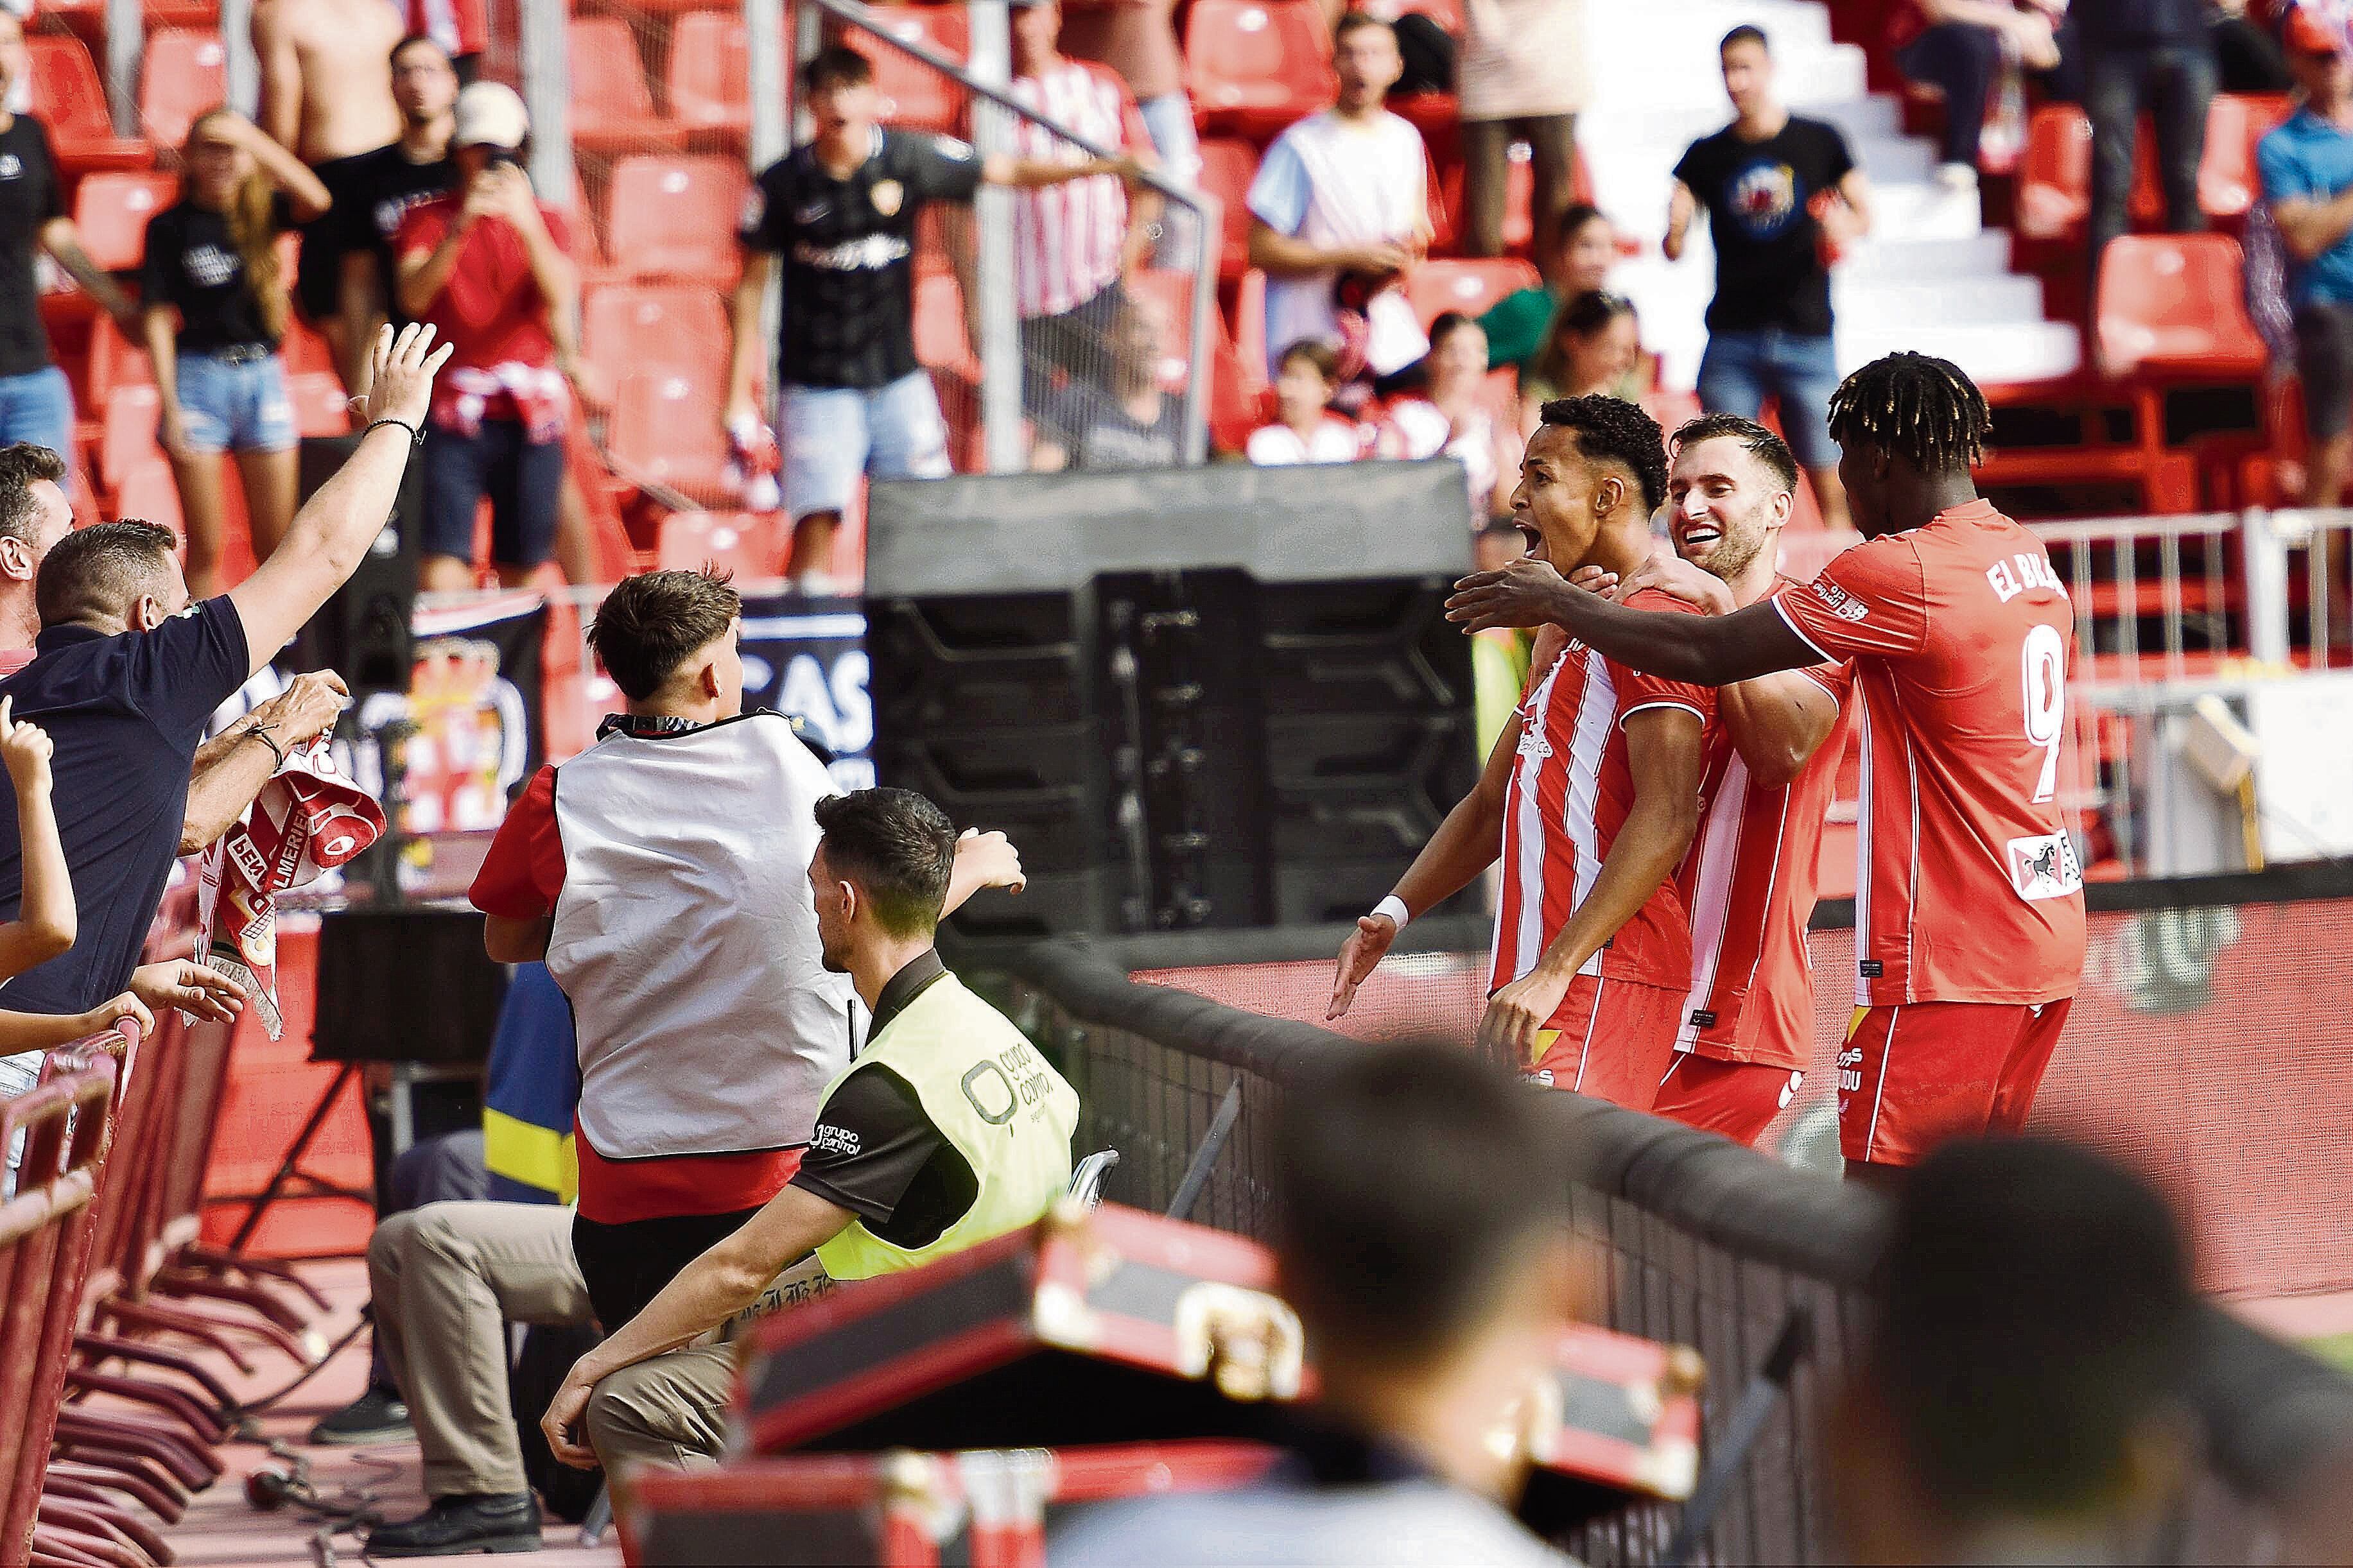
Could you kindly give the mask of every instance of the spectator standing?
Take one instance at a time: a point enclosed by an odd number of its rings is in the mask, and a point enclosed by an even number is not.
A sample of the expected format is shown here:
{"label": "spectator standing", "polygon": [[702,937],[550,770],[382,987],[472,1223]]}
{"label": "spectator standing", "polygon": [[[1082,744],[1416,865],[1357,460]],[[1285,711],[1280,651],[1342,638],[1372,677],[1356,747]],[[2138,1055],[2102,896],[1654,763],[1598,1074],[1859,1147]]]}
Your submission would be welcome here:
{"label": "spectator standing", "polygon": [[1184,404],[1163,391],[1158,378],[1165,317],[1152,295],[1132,294],[1113,327],[1110,345],[1113,374],[1108,396],[1064,394],[1064,406],[1042,421],[1052,434],[1042,437],[1033,450],[1031,466],[1034,471],[1130,469],[1177,466],[1185,453]]}
{"label": "spectator standing", "polygon": [[41,626],[34,587],[39,566],[50,550],[74,528],[70,502],[63,488],[68,473],[62,458],[51,450],[27,442],[0,447],[0,679],[13,674],[28,663]]}
{"label": "spectator standing", "polygon": [[1746,25],[1728,32],[1719,47],[1724,80],[1736,116],[1730,126],[1693,144],[1676,166],[1664,251],[1670,261],[1681,258],[1693,218],[1704,208],[1715,253],[1716,289],[1706,316],[1709,338],[1697,379],[1704,410],[1757,418],[1767,395],[1775,399],[1784,437],[1810,476],[1826,525],[1841,531],[1851,525],[1826,419],[1829,399],[1838,385],[1827,249],[1836,250],[1867,231],[1870,220],[1868,184],[1835,126],[1789,114],[1773,93],[1773,64],[1764,33]]}
{"label": "spectator standing", "polygon": [[2052,1142],[1955,1142],[1924,1159],[1897,1194],[1891,1237],[1880,1263],[1877,1312],[1857,1374],[1834,1405],[1827,1458],[1840,1543],[1854,1562],[1931,1563],[2149,1562],[2175,1560],[2181,1510],[2194,1483],[2199,1310],[2184,1242],[2163,1200],[2140,1179],[2102,1157]]}
{"label": "spectator standing", "polygon": [[[1186,188],[1197,186],[1200,163],[1193,107],[1185,83],[1185,63],[1173,22],[1176,0],[1066,0],[1060,48],[1071,58],[1108,65],[1123,78],[1135,100],[1164,173]],[[1165,214],[1158,259],[1160,265],[1183,268],[1196,263],[1198,241],[1189,215]]]}
{"label": "spectator standing", "polygon": [[1576,117],[1588,98],[1585,0],[1465,0],[1467,32],[1457,75],[1464,175],[1464,236],[1466,253],[1484,257],[1502,255],[1509,147],[1515,140],[1528,142],[1533,155],[1533,253],[1549,258],[1560,248],[1563,226],[1574,199]]}
{"label": "spectator standing", "polygon": [[1561,214],[1557,242],[1551,249],[1535,251],[1545,280],[1541,285],[1517,289],[1501,299],[1478,319],[1489,343],[1490,369],[1512,365],[1526,371],[1545,345],[1546,328],[1564,301],[1603,288],[1608,275],[1620,259],[1615,228],[1598,208],[1579,202]]}
{"label": "spectator standing", "polygon": [[[1025,410],[1038,420],[1059,400],[1102,393],[1113,378],[1112,334],[1129,295],[1123,283],[1142,267],[1151,247],[1162,198],[1145,186],[1132,199],[1119,177],[1101,174],[1017,194],[1014,203],[1015,285],[1021,345]],[[1097,146],[1121,150],[1143,165],[1153,162],[1152,142],[1134,100],[1115,73],[1103,66],[1065,58],[1056,48],[1061,13],[1058,0],[1015,0],[1012,17],[1013,98],[1052,126],[1062,127]],[[1040,163],[1086,161],[1077,148],[1043,123],[1015,121],[1019,155]]]}
{"label": "spectator standing", "polygon": [[2055,97],[2071,100],[2080,95],[2080,63],[2067,57],[2059,29],[2065,1],[2019,3],[2010,0],[1894,0],[1889,21],[1888,47],[1896,68],[1908,81],[1942,91],[1946,116],[1937,176],[1950,189],[1975,191],[1983,135],[2007,62],[2014,62],[2042,80]]}
{"label": "spectator standing", "polygon": [[[1384,107],[1384,96],[1404,68],[1392,27],[1360,12],[1341,17],[1334,38],[1339,94],[1335,106],[1289,127],[1269,148],[1250,190],[1250,260],[1269,274],[1266,304],[1268,342],[1284,349],[1303,340],[1342,342],[1342,293],[1357,325],[1348,357],[1385,375],[1422,356],[1429,345],[1399,286],[1406,271],[1422,258],[1433,232],[1427,204],[1428,154],[1418,131]],[[1280,358],[1270,361],[1270,374],[1281,374]]]}
{"label": "spectator standing", "polygon": [[1505,439],[1489,403],[1486,381],[1488,351],[1485,336],[1475,321],[1460,312],[1447,311],[1432,322],[1426,384],[1421,395],[1391,401],[1385,412],[1398,456],[1413,459],[1444,455],[1454,458],[1464,468],[1473,528],[1509,510],[1510,490],[1517,474],[1517,453],[1505,450]]}
{"label": "spectator standing", "polygon": [[408,316],[399,309],[396,247],[401,225],[410,211],[448,192],[457,176],[449,156],[460,79],[449,56],[433,37],[412,34],[394,47],[389,63],[393,95],[403,122],[397,140],[352,161],[342,223],[343,264],[341,313],[348,330],[364,342],[386,319],[405,326]]}
{"label": "spectator standing", "polygon": [[1399,1568],[1442,1562],[1507,1568],[1568,1564],[1506,1512],[1525,1474],[1520,1457],[1490,1437],[1511,1427],[1512,1405],[1553,1372],[1560,1333],[1574,1319],[1583,1279],[1566,1207],[1567,1160],[1536,1099],[1458,1046],[1394,1041],[1347,1053],[1314,1093],[1286,1098],[1275,1140],[1282,1193],[1275,1247],[1281,1295],[1296,1308],[1315,1354],[1321,1394],[1291,1430],[1288,1457],[1264,1479],[1238,1489],[1107,1504],[1079,1515],[1049,1546],[1055,1568],[1229,1568],[1267,1563]]}
{"label": "spectator standing", "polygon": [[807,590],[830,589],[834,533],[861,473],[882,479],[944,477],[951,467],[935,388],[917,360],[913,342],[913,243],[918,215],[927,202],[967,202],[983,182],[1031,190],[1106,174],[1125,176],[1133,166],[1123,162],[1044,162],[997,153],[984,158],[966,143],[944,136],[883,129],[877,122],[883,107],[868,58],[845,46],[830,46],[803,64],[802,81],[815,137],[759,175],[739,237],[746,262],[734,297],[729,391],[723,421],[731,429],[756,428],[762,423],[754,395],[765,293],[784,258],[783,310],[776,361],[781,390],[785,494],[796,529],[787,573]]}
{"label": "spectator standing", "polygon": [[185,141],[183,198],[148,221],[142,274],[142,328],[160,396],[159,440],[171,461],[187,530],[186,581],[192,597],[207,599],[217,590],[225,528],[222,456],[234,453],[249,520],[253,557],[265,561],[282,540],[297,505],[297,431],[279,352],[290,306],[279,262],[278,236],[291,223],[312,221],[328,211],[330,195],[311,171],[237,112],[223,107],[198,117]]}
{"label": "spectator standing", "polygon": [[1631,302],[1620,295],[1596,290],[1566,300],[1555,314],[1541,348],[1521,380],[1522,431],[1533,432],[1543,403],[1567,397],[1605,395],[1638,403],[1648,387],[1642,375],[1639,321]]}
{"label": "spectator standing", "polygon": [[[54,741],[58,822],[83,927],[72,950],[9,983],[10,1005],[42,1013],[80,1013],[126,988],[189,824],[192,769],[211,715],[282,648],[350,575],[383,529],[447,349],[432,351],[429,329],[379,339],[364,432],[356,453],[298,512],[282,548],[227,594],[191,606],[170,531],[143,523],[100,524],[66,535],[42,561],[35,589],[42,626],[33,660],[4,685],[18,713],[37,721]],[[247,720],[223,739],[257,791],[294,736]],[[21,858],[13,809],[0,809],[0,911],[14,909],[20,895]]]}
{"label": "spectator standing", "polygon": [[[36,250],[46,250],[134,342],[139,332],[139,311],[111,278],[89,258],[70,216],[45,125],[29,115],[0,109],[0,445],[27,441],[64,457],[73,452],[74,404],[67,376],[51,361],[48,340],[39,313],[40,287],[36,268]],[[0,102],[13,102],[18,84],[29,80],[30,58],[18,17],[0,11]]]}
{"label": "spectator standing", "polygon": [[1351,462],[1366,454],[1365,433],[1356,422],[1332,410],[1329,404],[1338,388],[1338,356],[1330,344],[1308,338],[1291,344],[1279,358],[1275,383],[1276,421],[1252,431],[1244,451],[1249,461],[1258,466],[1282,466],[1303,463]]}
{"label": "spectator standing", "polygon": [[2197,189],[2208,115],[2217,82],[2217,64],[2209,35],[2210,0],[2075,0],[2070,10],[2084,56],[2084,103],[2093,132],[2093,163],[2088,230],[2094,299],[2098,268],[2107,243],[2126,229],[2140,116],[2147,111],[2155,130],[2158,170],[2168,232],[2199,232],[2208,226]]}
{"label": "spectator standing", "polygon": [[2288,120],[2263,137],[2256,152],[2262,193],[2291,262],[2287,282],[2311,452],[2305,503],[2323,507],[2337,505],[2353,466],[2353,62],[2345,34],[2299,7],[2290,13],[2282,36],[2304,100]]}
{"label": "spectator standing", "polygon": [[477,510],[486,496],[491,506],[492,563],[502,584],[519,585],[554,554],[571,395],[566,381],[576,370],[577,278],[565,215],[536,197],[522,163],[530,131],[522,101],[510,88],[480,82],[459,94],[451,146],[458,189],[409,211],[396,239],[399,305],[413,318],[434,323],[447,336],[454,355],[435,397],[426,450],[421,586],[428,591],[463,590],[475,584],[472,557]]}
{"label": "spectator standing", "polygon": [[256,0],[249,29],[260,72],[259,123],[262,130],[311,167],[331,194],[330,214],[303,226],[295,295],[301,314],[327,337],[347,387],[360,386],[372,344],[342,312],[343,258],[352,198],[345,188],[361,157],[397,139],[403,125],[383,65],[406,30],[401,7],[378,0]]}

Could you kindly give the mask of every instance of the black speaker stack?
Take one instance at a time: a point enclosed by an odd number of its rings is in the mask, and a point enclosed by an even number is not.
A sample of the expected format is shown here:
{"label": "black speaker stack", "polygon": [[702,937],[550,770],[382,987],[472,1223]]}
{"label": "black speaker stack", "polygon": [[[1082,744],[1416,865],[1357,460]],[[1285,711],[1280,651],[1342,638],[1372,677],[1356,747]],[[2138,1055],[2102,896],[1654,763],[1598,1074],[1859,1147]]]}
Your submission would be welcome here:
{"label": "black speaker stack", "polygon": [[1024,895],[976,898],[957,921],[968,935],[1103,933],[1299,924],[1352,918],[1375,903],[1477,776],[1469,644],[1442,616],[1443,598],[1470,562],[1467,498],[1459,466],[1443,461],[1271,470],[1230,465],[1135,474],[982,478],[875,486],[870,508],[869,631],[879,782],[923,791],[962,824],[1005,829],[1020,847],[1029,881]]}
{"label": "black speaker stack", "polygon": [[[354,574],[298,636],[296,658],[301,669],[332,668],[343,676],[357,698],[365,690],[408,690],[411,674],[411,622],[417,589],[423,488],[421,454],[412,449],[391,514]],[[300,448],[299,489],[305,501],[344,466],[357,447],[358,436],[304,438]]]}

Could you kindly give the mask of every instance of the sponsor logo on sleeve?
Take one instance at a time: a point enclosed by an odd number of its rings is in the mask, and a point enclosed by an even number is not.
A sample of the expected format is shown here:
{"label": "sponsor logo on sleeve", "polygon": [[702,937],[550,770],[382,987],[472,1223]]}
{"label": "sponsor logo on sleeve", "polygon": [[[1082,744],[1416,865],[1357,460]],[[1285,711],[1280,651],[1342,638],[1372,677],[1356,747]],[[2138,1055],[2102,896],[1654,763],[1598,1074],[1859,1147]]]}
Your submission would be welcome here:
{"label": "sponsor logo on sleeve", "polygon": [[1866,618],[1869,610],[1863,603],[1826,578],[1818,578],[1810,585],[1811,590],[1836,616],[1850,622],[1860,622]]}
{"label": "sponsor logo on sleeve", "polygon": [[811,1146],[819,1152],[845,1158],[857,1156],[861,1151],[861,1139],[855,1131],[820,1121],[813,1130]]}

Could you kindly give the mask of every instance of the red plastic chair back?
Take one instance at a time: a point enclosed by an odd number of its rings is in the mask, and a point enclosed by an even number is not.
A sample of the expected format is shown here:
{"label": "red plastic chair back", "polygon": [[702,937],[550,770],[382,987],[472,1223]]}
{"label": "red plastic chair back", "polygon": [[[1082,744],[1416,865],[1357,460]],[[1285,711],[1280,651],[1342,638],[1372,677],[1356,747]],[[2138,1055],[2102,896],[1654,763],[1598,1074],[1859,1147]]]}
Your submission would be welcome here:
{"label": "red plastic chair back", "polygon": [[195,119],[226,100],[226,50],[218,34],[169,26],[150,33],[142,61],[139,92],[139,117],[148,137],[159,146],[179,148]]}
{"label": "red plastic chair back", "polygon": [[1332,66],[1333,45],[1320,9],[1310,0],[1195,0],[1186,24],[1185,48],[1196,111],[1208,122],[1256,134],[1269,134],[1330,104],[1336,98],[1337,83]]}
{"label": "red plastic chair back", "polygon": [[651,373],[624,375],[617,386],[610,428],[611,454],[626,473],[674,488],[701,500],[724,498],[729,489],[725,475],[729,455],[716,405],[707,387],[699,387],[687,374],[658,370]]}
{"label": "red plastic chair back", "polygon": [[[915,58],[870,37],[852,41],[872,64],[875,84],[883,100],[882,118],[890,124],[943,132],[957,131],[964,118],[966,99],[962,86]],[[924,45],[962,63],[968,57],[968,28],[962,5],[913,5],[886,7],[873,16],[883,30],[902,41]]]}
{"label": "red plastic chair back", "polygon": [[161,402],[159,390],[152,384],[118,386],[110,393],[103,407],[97,468],[100,479],[111,490],[121,485],[127,476],[142,465],[166,460],[156,437]]}
{"label": "red plastic chair back", "polygon": [[2200,205],[2211,216],[2232,217],[2242,216],[2260,195],[2260,180],[2256,163],[2256,148],[2262,138],[2285,119],[2292,106],[2284,96],[2218,94],[2211,100],[2199,177]]}
{"label": "red plastic chair back", "polygon": [[2073,105],[2053,105],[2036,110],[2030,121],[2025,147],[2019,164],[2016,220],[2019,232],[2027,238],[2052,239],[2067,234],[2084,223],[2090,201],[2091,128],[2084,112]]}
{"label": "red plastic chair back", "polygon": [[1248,238],[1250,217],[1246,199],[1259,163],[1257,150],[1245,140],[1210,137],[1199,142],[1199,188],[1217,198],[1221,205],[1220,278],[1239,278],[1248,268]]}
{"label": "red plastic chair back", "polygon": [[1440,314],[1452,310],[1476,318],[1510,293],[1541,284],[1537,270],[1526,262],[1511,258],[1430,260],[1414,268],[1406,279],[1407,293],[1425,327]]}
{"label": "red plastic chair back", "polygon": [[707,565],[728,569],[739,579],[749,580],[776,576],[782,567],[783,547],[775,517],[747,512],[681,511],[663,518],[657,543],[657,569],[696,571]]}
{"label": "red plastic chair back", "polygon": [[748,177],[740,160],[716,156],[637,156],[625,159],[616,168],[607,199],[607,252],[612,267],[639,278],[671,277],[731,287],[741,268],[734,235],[744,209]]}
{"label": "red plastic chair back", "polygon": [[683,286],[611,286],[591,293],[584,308],[583,350],[589,363],[640,374],[659,370],[687,374],[716,404],[723,396],[730,330],[721,300],[710,289]]}
{"label": "red plastic chair back", "polygon": [[2104,361],[2117,376],[2252,380],[2265,367],[2266,350],[2244,310],[2242,255],[2236,241],[2220,234],[2122,236],[2109,246],[2101,266],[2095,319]]}
{"label": "red plastic chair back", "polygon": [[689,130],[722,132],[739,136],[749,132],[750,106],[747,30],[740,13],[697,10],[680,16],[674,26],[666,85],[670,114]]}
{"label": "red plastic chair back", "polygon": [[83,176],[76,189],[72,213],[86,250],[97,266],[107,272],[137,269],[143,258],[145,232],[150,219],[176,201],[178,180],[172,174],[152,172],[99,172]]}

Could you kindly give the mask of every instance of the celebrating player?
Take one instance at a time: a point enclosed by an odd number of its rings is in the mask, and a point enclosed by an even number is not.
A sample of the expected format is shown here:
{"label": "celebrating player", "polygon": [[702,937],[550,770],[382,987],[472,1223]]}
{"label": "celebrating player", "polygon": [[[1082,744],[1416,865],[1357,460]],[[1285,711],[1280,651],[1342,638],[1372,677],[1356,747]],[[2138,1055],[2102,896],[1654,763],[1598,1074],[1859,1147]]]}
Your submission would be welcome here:
{"label": "celebrating player", "polygon": [[1858,1014],[1840,1058],[1841,1143],[1852,1172],[1870,1178],[1913,1163],[1941,1138],[2021,1127],[2076,989],[2085,942],[2080,867],[2059,806],[2073,610],[2040,541],[1978,497],[1970,475],[1990,426],[1983,395],[1957,366],[1917,353],[1896,353],[1867,365],[1843,382],[1829,410],[1842,478],[1867,542],[1833,561],[1817,580],[1725,616],[1670,618],[1574,589],[1541,560],[1464,578],[1447,613],[1468,628],[1556,624],[1614,658],[1667,679],[1721,685],[1852,657],[1862,698],[1863,819],[1858,847]]}
{"label": "celebrating player", "polygon": [[[1408,920],[1462,888],[1502,854],[1503,870],[1488,1008],[1478,1031],[1482,1046],[1540,1083],[1649,1110],[1671,1059],[1690,976],[1690,924],[1672,875],[1697,831],[1706,732],[1715,695],[1702,686],[1646,677],[1548,627],[1532,650],[1529,681],[1514,722],[1497,741],[1477,787],[1454,808],[1395,888],[1343,946],[1328,1018],[1339,1017]],[[1659,427],[1635,405],[1601,395],[1546,403],[1513,499],[1514,517],[1546,579],[1588,564],[1627,576],[1654,550],[1648,521],[1663,497],[1666,461]],[[1654,590],[1630,599],[1696,623],[1694,609]]]}
{"label": "celebrating player", "polygon": [[[1720,725],[1710,745],[1700,839],[1679,876],[1692,920],[1694,966],[1674,1059],[1653,1108],[1656,1113],[1752,1144],[1795,1093],[1810,1056],[1814,1018],[1806,928],[1815,904],[1821,832],[1850,730],[1843,710],[1852,681],[1851,664],[1841,663],[1772,674],[1725,687],[1717,693]],[[1798,465],[1789,448],[1768,429],[1734,415],[1704,415],[1676,432],[1667,492],[1677,558],[1657,553],[1620,585],[1589,570],[1575,579],[1620,600],[1652,586],[1715,615],[1727,615],[1793,584],[1776,571],[1779,533],[1793,510]]]}

